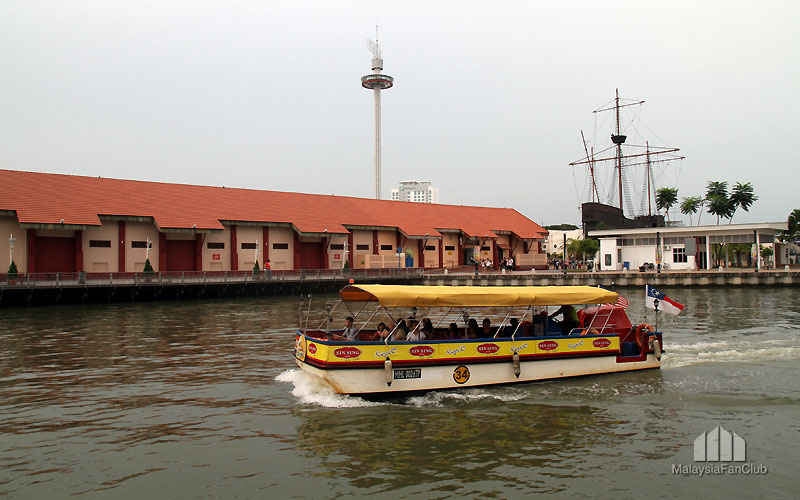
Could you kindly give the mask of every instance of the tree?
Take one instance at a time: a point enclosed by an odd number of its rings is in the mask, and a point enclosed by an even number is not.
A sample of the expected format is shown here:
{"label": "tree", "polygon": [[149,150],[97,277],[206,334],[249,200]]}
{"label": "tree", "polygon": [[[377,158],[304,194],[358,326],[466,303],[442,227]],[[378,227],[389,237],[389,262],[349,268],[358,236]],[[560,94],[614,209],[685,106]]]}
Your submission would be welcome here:
{"label": "tree", "polygon": [[665,187],[664,188],[658,189],[656,193],[656,205],[658,210],[664,210],[667,220],[669,220],[669,210],[678,200],[678,189]]}
{"label": "tree", "polygon": [[712,198],[714,196],[722,196],[726,198],[728,197],[728,182],[710,181],[707,185],[707,190],[705,198],[708,199]]}
{"label": "tree", "polygon": [[737,182],[732,189],[729,199],[730,200],[732,209],[730,219],[731,224],[733,216],[738,207],[741,207],[746,213],[749,209],[758,198],[754,193],[751,183],[743,183]]}
{"label": "tree", "polygon": [[797,240],[800,235],[800,209],[794,209],[789,215],[787,221],[788,229],[784,231],[782,239],[785,241],[793,241]]}
{"label": "tree", "polygon": [[148,258],[145,262],[144,265],[143,273],[146,274],[153,274],[154,270]]}
{"label": "tree", "polygon": [[600,249],[600,244],[598,240],[592,238],[588,238],[581,241],[581,246],[580,244],[581,251],[585,256],[589,256],[594,257]]}
{"label": "tree", "polygon": [[717,195],[712,195],[706,198],[707,202],[707,209],[709,213],[717,216],[717,224],[718,226],[720,217],[725,218],[730,218],[734,209],[731,201],[727,196]]}
{"label": "tree", "polygon": [[8,279],[13,280],[17,278],[18,276],[18,269],[14,261],[12,260],[8,269],[7,275]]}
{"label": "tree", "polygon": [[[687,215],[688,213],[690,220],[690,226],[692,225],[692,221],[691,216],[699,210],[702,203],[702,198],[695,196],[690,197],[685,197],[680,205],[680,209],[682,214]],[[699,224],[699,218],[698,221]]]}

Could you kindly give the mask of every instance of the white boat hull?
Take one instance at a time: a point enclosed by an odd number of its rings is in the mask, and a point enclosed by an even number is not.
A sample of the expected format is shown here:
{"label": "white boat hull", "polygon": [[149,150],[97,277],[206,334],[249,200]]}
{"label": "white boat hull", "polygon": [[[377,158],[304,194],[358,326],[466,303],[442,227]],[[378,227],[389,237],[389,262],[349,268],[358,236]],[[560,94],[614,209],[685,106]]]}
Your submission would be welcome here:
{"label": "white boat hull", "polygon": [[[382,367],[336,369],[320,369],[296,358],[301,369],[341,394],[362,394],[395,393],[518,383],[608,373],[659,368],[660,360],[651,352],[643,361],[618,361],[618,357],[613,355],[554,359],[528,360],[520,361],[519,377],[515,376],[513,362],[466,363],[461,365],[430,365],[418,367],[391,367],[391,384],[387,383],[386,369]],[[420,376],[417,378],[394,378],[398,376]]]}

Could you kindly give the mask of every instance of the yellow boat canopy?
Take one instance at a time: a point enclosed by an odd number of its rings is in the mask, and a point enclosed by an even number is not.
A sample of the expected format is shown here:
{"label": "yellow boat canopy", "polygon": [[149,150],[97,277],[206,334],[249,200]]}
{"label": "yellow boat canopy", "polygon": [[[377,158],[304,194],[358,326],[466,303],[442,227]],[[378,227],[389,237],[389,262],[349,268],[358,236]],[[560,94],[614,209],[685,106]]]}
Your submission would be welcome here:
{"label": "yellow boat canopy", "polygon": [[614,303],[619,294],[602,288],[586,286],[489,286],[485,287],[473,286],[429,286],[407,285],[349,285],[339,292],[344,301],[355,302],[377,301],[383,307],[430,307],[435,306],[458,307],[523,306],[540,305],[538,306]]}

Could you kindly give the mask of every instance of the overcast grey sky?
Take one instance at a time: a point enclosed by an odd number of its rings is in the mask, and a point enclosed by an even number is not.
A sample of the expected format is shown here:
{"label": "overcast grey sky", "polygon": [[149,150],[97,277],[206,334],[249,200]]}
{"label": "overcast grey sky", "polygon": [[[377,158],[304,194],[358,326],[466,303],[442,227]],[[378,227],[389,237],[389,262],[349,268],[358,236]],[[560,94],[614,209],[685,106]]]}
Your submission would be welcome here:
{"label": "overcast grey sky", "polygon": [[513,207],[539,223],[578,222],[585,173],[567,165],[584,155],[579,130],[594,135],[594,110],[612,99],[616,86],[623,97],[647,100],[638,118],[657,135],[645,136],[653,143],[678,147],[687,159],[660,173],[657,184],[678,186],[680,197],[702,193],[708,180],[752,182],[760,199],[749,213],[738,213],[733,222],[785,220],[791,210],[799,207],[796,116],[800,108],[799,3],[791,1],[555,2],[551,1],[447,2],[192,0],[6,0],[0,3],[0,167],[10,169],[368,197],[373,196],[373,97],[360,86],[360,77],[371,72],[366,42],[378,23],[386,73],[395,77],[395,87],[383,93],[383,197],[399,180],[430,179],[440,190],[441,203]]}

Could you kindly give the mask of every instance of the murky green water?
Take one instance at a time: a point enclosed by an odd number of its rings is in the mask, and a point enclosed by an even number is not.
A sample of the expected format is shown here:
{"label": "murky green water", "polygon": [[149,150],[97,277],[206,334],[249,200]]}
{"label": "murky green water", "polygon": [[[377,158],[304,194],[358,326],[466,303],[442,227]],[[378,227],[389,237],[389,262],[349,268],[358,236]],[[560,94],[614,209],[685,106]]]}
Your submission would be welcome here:
{"label": "murky green water", "polygon": [[[0,492],[12,498],[72,497],[158,498],[330,498],[347,495],[386,498],[517,498],[552,492],[574,498],[688,497],[794,498],[799,485],[796,447],[800,433],[800,349],[800,296],[797,289],[720,289],[664,290],[688,306],[682,316],[662,319],[666,352],[662,370],[449,393],[437,392],[399,402],[378,404],[332,394],[297,372],[292,359],[293,333],[298,321],[296,298],[19,309],[0,310]],[[673,464],[693,465],[693,439],[720,424],[747,440],[747,462],[766,465],[768,474],[689,477],[671,473]],[[623,290],[631,301],[630,315],[642,319],[641,290]]]}

